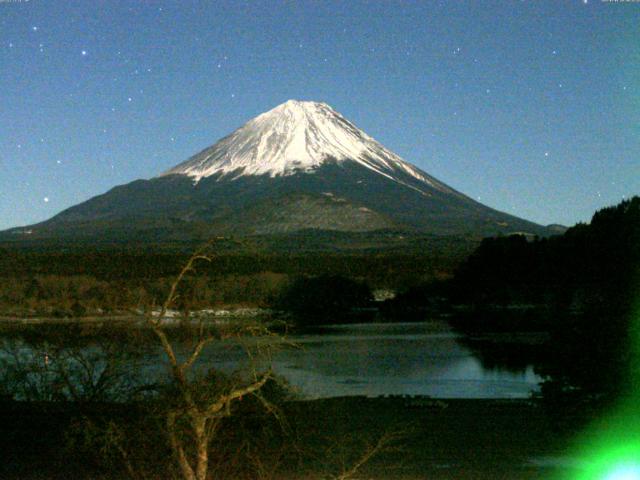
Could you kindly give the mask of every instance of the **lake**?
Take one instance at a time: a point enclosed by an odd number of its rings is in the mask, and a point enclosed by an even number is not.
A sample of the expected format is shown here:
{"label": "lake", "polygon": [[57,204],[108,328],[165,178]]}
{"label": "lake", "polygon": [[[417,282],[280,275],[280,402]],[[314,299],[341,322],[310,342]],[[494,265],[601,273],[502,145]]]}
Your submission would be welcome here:
{"label": "lake", "polygon": [[[304,398],[321,398],[339,396],[426,395],[436,398],[525,398],[538,389],[539,378],[534,372],[533,365],[521,362],[514,365],[497,362],[488,362],[470,348],[468,339],[452,331],[445,322],[432,321],[419,323],[380,323],[337,325],[324,327],[288,336],[295,347],[280,349],[272,361],[275,372],[285,378]],[[244,356],[238,348],[212,345],[200,355],[199,368],[217,367],[229,371],[235,369]],[[35,358],[38,365],[46,350],[48,361],[54,361],[56,353],[46,344],[33,345],[23,342],[20,337],[4,338],[5,351],[0,353],[0,358],[8,359],[6,352],[7,345],[22,356]],[[148,381],[165,373],[162,352],[153,344],[145,346],[137,374]],[[500,350],[500,342],[494,342],[484,347],[484,354],[491,357],[491,349]],[[95,351],[96,345],[82,347],[87,351]]]}
{"label": "lake", "polygon": [[413,323],[336,325],[324,328],[320,331],[291,337],[302,348],[281,353],[275,362],[276,370],[307,396],[314,398],[349,395],[427,395],[437,398],[524,398],[537,388],[541,379],[534,373],[532,364],[519,369],[496,366],[488,367],[461,342],[462,337],[454,332],[443,322]]}

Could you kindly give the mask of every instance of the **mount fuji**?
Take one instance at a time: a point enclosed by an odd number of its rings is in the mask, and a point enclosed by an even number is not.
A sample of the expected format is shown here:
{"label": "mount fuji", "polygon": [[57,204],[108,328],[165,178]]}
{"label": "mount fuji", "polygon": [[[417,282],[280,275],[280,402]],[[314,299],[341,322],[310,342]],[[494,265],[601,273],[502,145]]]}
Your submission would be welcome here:
{"label": "mount fuji", "polygon": [[2,232],[0,238],[109,239],[123,241],[170,241],[232,235],[237,236],[278,235],[320,231],[372,233],[388,231],[432,235],[462,235],[475,237],[520,232],[542,235],[551,233],[544,227],[493,209],[475,201],[404,160],[383,146],[325,103],[290,100],[254,118],[210,147],[152,179],[132,181],[63,211],[45,222]]}

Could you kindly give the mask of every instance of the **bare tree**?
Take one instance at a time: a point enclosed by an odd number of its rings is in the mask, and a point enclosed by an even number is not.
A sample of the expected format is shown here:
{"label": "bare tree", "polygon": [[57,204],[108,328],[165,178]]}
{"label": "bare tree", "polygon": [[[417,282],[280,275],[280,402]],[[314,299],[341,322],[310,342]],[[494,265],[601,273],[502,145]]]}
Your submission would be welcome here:
{"label": "bare tree", "polygon": [[109,332],[97,327],[91,334],[91,341],[83,340],[73,328],[56,327],[61,331],[53,332],[50,328],[35,335],[28,335],[35,333],[27,331],[25,336],[0,340],[0,392],[17,400],[54,402],[59,401],[67,401],[79,403],[124,401],[139,386],[134,382],[132,373],[136,370],[141,356],[133,347],[127,349],[109,337]]}
{"label": "bare tree", "polygon": [[[260,342],[259,337],[272,337],[267,328],[258,323],[226,326],[213,328],[202,316],[194,318],[186,308],[182,320],[195,330],[196,338],[186,352],[179,352],[168,332],[168,326],[171,322],[167,316],[178,300],[180,285],[188,274],[194,271],[196,262],[210,262],[213,258],[208,245],[191,256],[171,285],[169,292],[158,313],[152,308],[145,313],[146,322],[158,339],[169,365],[171,380],[177,398],[165,411],[165,425],[169,443],[183,480],[206,480],[210,471],[210,446],[212,438],[218,433],[223,419],[232,415],[234,404],[249,396],[257,397],[270,411],[275,409],[265,398],[260,395],[260,391],[273,376],[270,366],[260,369],[262,364],[256,357],[266,355],[269,360],[272,341]],[[194,367],[206,346],[215,341],[221,341],[234,338],[241,343],[250,361],[249,371],[243,376],[237,376],[231,381],[217,383],[215,372],[198,380]]]}
{"label": "bare tree", "polygon": [[[374,458],[379,456],[384,453],[388,453],[399,449],[398,444],[407,434],[402,431],[386,431],[373,440],[368,437],[365,443],[358,452],[355,447],[356,443],[352,438],[339,444],[335,443],[324,453],[330,458],[332,456],[337,468],[327,474],[331,480],[355,480],[365,465],[369,464]],[[344,450],[345,445],[347,446],[348,454]]]}
{"label": "bare tree", "polygon": [[[158,340],[169,371],[169,383],[145,385],[132,381],[138,356],[124,356],[118,337],[104,339],[105,345],[99,349],[85,349],[83,344],[71,346],[63,342],[55,349],[48,343],[40,349],[46,357],[28,357],[30,363],[25,366],[18,346],[11,351],[16,368],[5,373],[8,379],[23,386],[24,396],[92,402],[109,401],[109,406],[88,409],[67,436],[74,453],[81,449],[109,468],[120,469],[132,479],[177,478],[184,480],[202,480],[216,478],[246,478],[272,480],[285,470],[289,475],[306,470],[316,479],[318,474],[338,480],[354,480],[374,457],[391,452],[400,436],[394,432],[375,435],[369,430],[339,435],[329,412],[321,411],[328,424],[303,416],[289,428],[280,428],[286,423],[270,398],[277,379],[271,368],[273,348],[283,344],[282,338],[272,333],[259,320],[218,324],[205,316],[189,312],[189,300],[184,294],[186,281],[199,262],[210,262],[215,258],[208,246],[191,256],[169,287],[165,301],[157,308],[146,308],[143,319],[146,329],[133,329],[146,346],[149,338]],[[205,349],[231,345],[242,350],[248,368],[227,375],[217,366],[207,370],[203,364]],[[312,433],[318,427],[322,433],[332,432],[319,443]],[[265,410],[275,415],[254,415]],[[175,308],[182,310],[181,316],[175,317]],[[141,344],[136,344],[131,351],[136,352]],[[252,401],[241,401],[250,396]]]}

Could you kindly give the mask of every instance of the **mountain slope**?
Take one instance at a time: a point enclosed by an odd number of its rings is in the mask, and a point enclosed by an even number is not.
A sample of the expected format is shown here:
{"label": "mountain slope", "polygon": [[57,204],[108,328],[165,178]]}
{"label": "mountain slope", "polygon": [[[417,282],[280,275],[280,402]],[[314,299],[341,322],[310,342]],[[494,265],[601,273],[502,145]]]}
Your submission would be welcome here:
{"label": "mountain slope", "polygon": [[339,163],[346,161],[358,164],[399,183],[404,183],[398,176],[408,175],[434,188],[456,194],[452,189],[403,160],[380,144],[324,103],[290,100],[258,116],[215,144],[168,171],[163,175],[180,174],[190,176],[197,182],[202,178],[218,174],[235,178],[250,175],[286,176],[302,172],[311,173],[330,160]]}
{"label": "mountain slope", "polygon": [[27,234],[33,238],[117,235],[123,238],[144,238],[146,232],[153,232],[154,238],[173,238],[178,234],[187,236],[196,231],[202,236],[226,234],[245,235],[289,233],[309,229],[359,232],[389,230],[429,234],[484,236],[521,231],[542,235],[547,233],[544,227],[492,209],[473,200],[403,160],[363,132],[324,103],[289,101],[251,120],[227,137],[159,176],[149,180],[139,180],[120,186],[64,211],[44,223],[8,232],[10,236]]}

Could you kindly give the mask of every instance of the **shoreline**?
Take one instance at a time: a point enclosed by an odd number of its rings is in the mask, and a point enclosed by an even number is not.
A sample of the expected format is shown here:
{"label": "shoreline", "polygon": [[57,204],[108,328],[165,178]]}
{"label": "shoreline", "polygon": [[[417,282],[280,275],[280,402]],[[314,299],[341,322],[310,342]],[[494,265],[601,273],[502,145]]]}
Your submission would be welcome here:
{"label": "shoreline", "polygon": [[[571,432],[558,431],[539,402],[530,400],[480,399],[423,399],[432,403],[417,404],[406,398],[386,397],[367,398],[353,397],[334,397],[325,399],[288,401],[281,406],[286,420],[311,432],[311,438],[301,441],[314,443],[318,438],[340,443],[354,434],[362,438],[374,438],[384,432],[403,431],[403,440],[398,450],[383,453],[371,461],[362,472],[363,478],[393,480],[427,478],[435,480],[455,479],[523,479],[548,478],[571,467],[561,462],[570,450]],[[80,459],[61,455],[60,446],[66,430],[78,415],[90,413],[93,407],[95,414],[118,417],[125,412],[145,412],[144,408],[131,409],[132,404],[84,404],[80,410],[79,405],[53,402],[29,403],[0,401],[0,419],[9,434],[0,444],[13,461],[0,466],[0,476],[8,480],[30,478],[26,473],[39,472],[40,478],[57,479],[69,478],[90,479],[102,478]],[[299,480],[301,472],[287,470],[286,474],[274,478]],[[399,462],[401,469],[389,468]]]}
{"label": "shoreline", "polygon": [[[0,315],[0,323],[29,324],[74,324],[110,322],[126,322],[133,323],[144,321],[146,317],[143,312],[130,312],[126,313],[109,315],[96,315],[76,317],[30,316]],[[191,312],[190,316],[196,319],[198,315],[208,316],[213,319],[234,318],[253,318],[273,313],[272,310],[255,307],[241,307],[237,308],[225,308],[207,309]],[[169,310],[165,316],[165,321],[174,320],[179,320],[181,316],[180,312],[173,310]],[[154,311],[154,314],[159,313]]]}

